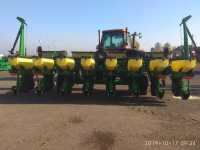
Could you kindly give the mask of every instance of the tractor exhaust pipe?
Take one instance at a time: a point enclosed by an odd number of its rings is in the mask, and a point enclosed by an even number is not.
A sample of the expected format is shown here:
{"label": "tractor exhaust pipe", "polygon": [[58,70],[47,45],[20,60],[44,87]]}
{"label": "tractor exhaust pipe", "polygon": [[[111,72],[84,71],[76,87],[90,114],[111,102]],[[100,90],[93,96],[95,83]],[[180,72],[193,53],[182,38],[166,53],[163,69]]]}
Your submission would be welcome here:
{"label": "tractor exhaust pipe", "polygon": [[99,41],[98,45],[98,49],[100,49],[101,37],[101,32],[102,31],[98,30],[98,43]]}
{"label": "tractor exhaust pipe", "polygon": [[127,46],[128,44],[128,28],[126,26],[125,30],[126,36],[126,41],[125,42]]}

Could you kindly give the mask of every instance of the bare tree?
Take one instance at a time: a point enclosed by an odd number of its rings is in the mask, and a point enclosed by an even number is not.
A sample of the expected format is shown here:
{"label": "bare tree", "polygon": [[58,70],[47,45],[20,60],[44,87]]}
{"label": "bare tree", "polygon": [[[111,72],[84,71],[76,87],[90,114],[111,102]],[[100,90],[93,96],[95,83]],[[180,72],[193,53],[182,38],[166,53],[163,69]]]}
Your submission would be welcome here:
{"label": "bare tree", "polygon": [[154,51],[158,52],[162,51],[162,46],[160,42],[157,42],[154,47]]}
{"label": "bare tree", "polygon": [[168,48],[170,52],[172,49],[172,47],[170,43],[166,42],[163,47],[164,48]]}

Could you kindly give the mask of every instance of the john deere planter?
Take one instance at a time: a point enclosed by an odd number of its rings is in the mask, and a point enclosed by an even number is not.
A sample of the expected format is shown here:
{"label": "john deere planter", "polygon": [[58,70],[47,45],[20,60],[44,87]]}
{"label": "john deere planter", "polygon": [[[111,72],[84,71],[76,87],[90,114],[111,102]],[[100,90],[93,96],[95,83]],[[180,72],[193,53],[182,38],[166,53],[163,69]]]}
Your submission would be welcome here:
{"label": "john deere planter", "polygon": [[13,86],[12,89],[15,94],[20,94],[22,92],[28,92],[28,91],[33,89],[34,87],[33,75],[32,71],[33,67],[33,59],[29,58],[15,57],[10,57],[9,60],[9,62],[11,65],[12,66],[11,73],[17,76],[16,85],[17,86]]}
{"label": "john deere planter", "polygon": [[172,76],[171,75],[172,81],[172,91],[175,96],[181,96],[183,100],[184,99],[188,99],[190,95],[190,81],[188,81],[192,78],[193,74],[192,71],[195,67],[196,65],[196,61],[195,59],[193,60],[172,60],[171,64]]}
{"label": "john deere planter", "polygon": [[165,58],[161,59],[162,58],[155,58],[151,60],[150,59],[149,66],[149,74],[151,85],[151,94],[152,96],[156,96],[160,98],[164,98],[163,97],[165,93],[165,81],[167,74],[168,76],[169,64],[169,59]]}
{"label": "john deere planter", "polygon": [[128,84],[130,93],[136,96],[138,96],[142,94],[146,94],[147,92],[148,83],[147,74],[145,74],[144,61],[142,58],[132,58],[128,59],[127,70],[128,68]]}
{"label": "john deere planter", "polygon": [[184,99],[188,99],[190,95],[190,84],[189,79],[191,79],[193,75],[193,70],[196,66],[197,60],[196,62],[196,58],[192,55],[192,50],[193,49],[189,48],[188,41],[188,35],[191,40],[195,50],[196,48],[197,50],[196,44],[194,41],[192,36],[186,24],[186,23],[191,17],[192,16],[187,16],[182,20],[181,25],[183,26],[184,38],[184,46],[180,48],[181,53],[182,52],[180,56],[175,56],[172,60],[170,65],[171,67],[171,73],[172,87],[172,91],[175,96],[181,96],[183,100]]}
{"label": "john deere planter", "polygon": [[[33,72],[32,74],[33,64],[33,59],[26,57],[25,49],[24,44],[24,28],[26,24],[24,19],[17,17],[17,20],[21,23],[20,28],[19,30],[13,46],[13,47],[10,52],[11,56],[9,56],[8,60],[11,66],[11,73],[17,76],[16,84],[17,85],[12,87],[14,93],[18,94],[22,92],[28,92],[28,91],[33,89],[34,87]],[[19,39],[20,38],[19,48],[19,52],[16,54],[14,54],[14,50]]]}
{"label": "john deere planter", "polygon": [[75,82],[75,60],[72,58],[59,58],[56,60],[57,76],[56,84],[57,86],[57,94],[60,95],[58,94],[64,95],[65,93],[70,94],[72,90],[72,88]]}
{"label": "john deere planter", "polygon": [[85,58],[81,58],[80,63],[81,68],[80,73],[81,80],[83,84],[83,85],[82,89],[85,95],[90,95],[92,94],[95,80],[95,60],[93,58],[87,57],[83,57]]}
{"label": "john deere planter", "polygon": [[34,64],[34,68],[33,70],[35,71],[33,71],[36,77],[36,86],[35,90],[38,95],[44,94],[45,93],[53,89],[54,85],[54,61],[53,59],[43,58],[37,57],[39,58],[37,58],[33,60]]}
{"label": "john deere planter", "polygon": [[[139,50],[139,44],[136,40],[136,37],[141,37],[141,33],[136,33],[130,34],[127,29],[123,29],[107,30],[103,31],[101,36],[99,30],[99,41],[96,52],[72,52],[72,58],[62,54],[55,57],[48,57],[47,51],[42,51],[41,47],[38,48],[38,57],[30,57],[26,56],[26,51],[24,45],[24,28],[26,24],[24,19],[18,17],[17,19],[20,21],[21,25],[12,49],[10,52],[9,62],[12,68],[12,72],[16,73],[17,77],[16,85],[13,89],[15,93],[18,93],[35,89],[36,93],[40,95],[48,92],[55,87],[58,95],[71,94],[74,84],[81,84],[83,93],[88,96],[92,94],[94,89],[94,84],[101,84],[105,85],[105,94],[108,96],[117,96],[117,85],[127,85],[129,93],[130,94],[136,97],[147,94],[149,83],[151,84],[151,95],[159,98],[163,98],[165,91],[165,79],[170,73],[172,82],[172,91],[175,96],[180,96],[184,99],[187,99],[190,95],[189,79],[193,76],[193,70],[195,67],[197,62],[192,50],[188,44],[188,36],[189,36],[194,46],[193,50],[196,50],[196,45],[186,25],[186,21],[192,16],[189,16],[184,18],[181,24],[184,30],[184,46],[179,49],[182,55],[171,58],[168,48],[163,51],[165,52],[146,52]],[[19,52],[14,54],[14,49],[20,37]],[[56,81],[56,86],[54,86],[54,81]],[[35,87],[34,84],[34,76],[35,78]]]}
{"label": "john deere planter", "polygon": [[110,58],[106,58],[105,63],[105,76],[106,90],[106,94],[109,96],[113,96],[115,93],[116,88],[116,84],[115,82],[117,70],[118,68],[117,69],[118,62],[117,58],[111,57]]}

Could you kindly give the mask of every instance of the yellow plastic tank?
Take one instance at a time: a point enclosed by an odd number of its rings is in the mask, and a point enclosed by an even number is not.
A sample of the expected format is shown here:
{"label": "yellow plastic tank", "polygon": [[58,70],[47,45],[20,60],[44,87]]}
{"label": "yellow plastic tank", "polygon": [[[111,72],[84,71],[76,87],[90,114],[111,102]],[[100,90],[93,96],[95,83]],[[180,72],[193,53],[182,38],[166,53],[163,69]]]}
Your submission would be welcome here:
{"label": "yellow plastic tank", "polygon": [[141,59],[129,59],[128,62],[128,71],[132,71],[135,72],[139,71],[139,70],[143,65],[143,60]]}
{"label": "yellow plastic tank", "polygon": [[25,69],[32,69],[33,67],[33,59],[29,58],[25,58],[15,57],[11,57],[13,58],[9,58],[8,61],[11,66],[17,69],[20,69],[18,68],[23,67]]}
{"label": "yellow plastic tank", "polygon": [[81,58],[81,65],[84,70],[91,70],[95,68],[95,60],[92,58]]}
{"label": "yellow plastic tank", "polygon": [[73,70],[75,66],[75,60],[72,58],[60,58],[56,60],[56,63],[58,67],[59,67],[63,70]]}
{"label": "yellow plastic tank", "polygon": [[106,67],[108,71],[114,71],[116,69],[117,65],[117,58],[107,58],[105,62]]}
{"label": "yellow plastic tank", "polygon": [[54,65],[54,60],[53,59],[43,58],[37,58],[35,59],[34,60],[34,67],[36,67],[38,69],[42,69],[46,68],[50,70],[53,69]]}
{"label": "yellow plastic tank", "polygon": [[149,70],[152,71],[156,71],[161,72],[169,66],[169,60],[167,59],[152,59],[154,60],[150,60],[149,66]]}
{"label": "yellow plastic tank", "polygon": [[197,64],[197,63],[196,59],[192,59],[194,60],[172,60],[171,65],[172,71],[177,72],[184,72],[185,73],[195,68]]}

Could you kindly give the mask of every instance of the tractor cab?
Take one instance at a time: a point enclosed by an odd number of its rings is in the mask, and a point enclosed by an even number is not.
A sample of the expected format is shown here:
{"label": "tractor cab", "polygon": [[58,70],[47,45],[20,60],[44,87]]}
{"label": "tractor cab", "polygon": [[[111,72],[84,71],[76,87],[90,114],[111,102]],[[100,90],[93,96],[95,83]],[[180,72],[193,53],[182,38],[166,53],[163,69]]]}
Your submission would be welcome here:
{"label": "tractor cab", "polygon": [[99,33],[99,43],[97,47],[97,49],[108,50],[116,51],[132,49],[139,49],[139,44],[135,39],[136,36],[140,36],[138,37],[141,38],[141,33],[137,34],[136,32],[133,34],[131,34],[129,33],[127,27],[126,29],[122,29],[106,30],[102,31],[102,38],[100,35],[100,30]]}
{"label": "tractor cab", "polygon": [[138,52],[140,55],[141,51],[139,53],[139,44],[135,39],[138,35],[140,39],[141,38],[141,34],[136,33],[132,34],[129,33],[127,28],[124,29],[118,29],[106,30],[102,31],[102,37],[100,34],[100,29],[99,32],[99,43],[97,46],[97,53],[96,51],[97,56],[104,58],[106,57],[104,56],[108,56],[110,55],[118,57],[127,57],[127,53],[131,52],[132,53],[136,51],[137,55],[138,54]]}
{"label": "tractor cab", "polygon": [[117,30],[107,30],[102,32],[102,36],[101,40],[100,47],[101,48],[105,50],[120,50],[129,48],[130,50],[131,46],[131,37],[129,32],[126,31],[128,30],[119,29],[115,29]]}

